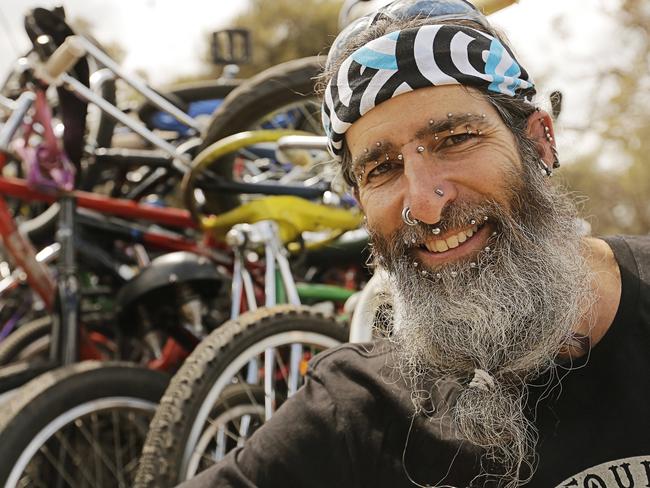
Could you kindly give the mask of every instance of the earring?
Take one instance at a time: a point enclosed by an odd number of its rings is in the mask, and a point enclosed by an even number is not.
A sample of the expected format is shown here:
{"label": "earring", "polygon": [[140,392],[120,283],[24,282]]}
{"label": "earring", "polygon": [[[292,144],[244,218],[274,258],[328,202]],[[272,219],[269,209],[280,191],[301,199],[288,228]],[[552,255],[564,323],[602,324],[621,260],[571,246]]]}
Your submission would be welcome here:
{"label": "earring", "polygon": [[405,224],[409,226],[414,226],[418,224],[420,222],[416,219],[411,218],[411,212],[410,207],[404,207],[401,214],[402,219]]}
{"label": "earring", "polygon": [[542,170],[545,174],[546,176],[551,177],[553,174],[552,170],[549,167],[544,161],[544,160],[540,158],[539,160],[539,164]]}

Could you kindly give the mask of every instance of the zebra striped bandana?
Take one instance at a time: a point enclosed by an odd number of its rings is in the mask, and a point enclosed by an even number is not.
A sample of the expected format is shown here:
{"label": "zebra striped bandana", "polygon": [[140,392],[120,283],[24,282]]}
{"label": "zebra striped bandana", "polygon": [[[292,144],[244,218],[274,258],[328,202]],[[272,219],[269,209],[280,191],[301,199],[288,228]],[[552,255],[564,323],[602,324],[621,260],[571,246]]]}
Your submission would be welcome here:
{"label": "zebra striped bandana", "polygon": [[326,87],[322,113],[322,121],[328,140],[328,147],[335,159],[340,160],[345,132],[357,120],[377,105],[398,95],[420,88],[443,85],[460,84],[524,99],[529,101],[535,93],[534,83],[526,71],[518,64],[512,52],[495,37],[468,27],[451,25],[426,25],[421,27],[392,32],[368,43],[353,53],[343,62]]}

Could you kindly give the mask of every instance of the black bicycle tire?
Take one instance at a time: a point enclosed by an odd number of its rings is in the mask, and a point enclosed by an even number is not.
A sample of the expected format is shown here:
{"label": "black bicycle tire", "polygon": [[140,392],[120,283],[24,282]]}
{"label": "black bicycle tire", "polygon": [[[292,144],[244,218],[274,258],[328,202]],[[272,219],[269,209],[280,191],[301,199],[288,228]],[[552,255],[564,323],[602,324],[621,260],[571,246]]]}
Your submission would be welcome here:
{"label": "black bicycle tire", "polygon": [[[314,56],[290,61],[272,67],[243,82],[229,94],[213,115],[202,142],[199,151],[223,138],[249,129],[265,116],[287,105],[308,97],[315,97],[315,79],[321,70],[321,58]],[[210,207],[211,211],[218,213],[235,208],[240,202],[237,195],[227,194],[211,194],[210,199],[213,203]],[[215,173],[230,179],[232,175],[233,159],[226,159],[211,168]]]}
{"label": "black bicycle tire", "polygon": [[333,317],[303,306],[282,305],[246,313],[235,320],[228,321],[204,339],[188,358],[172,380],[162,399],[150,426],[135,482],[135,488],[159,488],[177,485],[180,481],[182,458],[193,420],[214,382],[231,363],[250,346],[265,338],[291,330],[314,331],[326,334],[342,343],[348,341],[349,331],[347,324],[335,321]]}
{"label": "black bicycle tire", "polygon": [[[163,95],[170,95],[186,104],[202,100],[221,99],[225,99],[235,88],[241,84],[240,80],[209,80],[197,82],[175,85],[164,88]],[[148,128],[152,128],[150,117],[159,109],[149,102],[144,102],[138,107],[136,111],[140,120],[144,122]]]}
{"label": "black bicycle tire", "polygon": [[31,441],[48,423],[85,402],[118,397],[157,403],[162,395],[168,383],[168,377],[164,374],[125,363],[87,361],[67,366],[45,373],[23,386],[14,396],[10,398],[0,414],[0,459],[4,459],[0,466],[0,486],[4,487],[13,468],[23,451]]}
{"label": "black bicycle tire", "polygon": [[48,315],[30,321],[21,325],[4,340],[0,344],[0,366],[4,366],[16,360],[19,355],[24,349],[35,341],[49,334],[52,322],[51,317]]}

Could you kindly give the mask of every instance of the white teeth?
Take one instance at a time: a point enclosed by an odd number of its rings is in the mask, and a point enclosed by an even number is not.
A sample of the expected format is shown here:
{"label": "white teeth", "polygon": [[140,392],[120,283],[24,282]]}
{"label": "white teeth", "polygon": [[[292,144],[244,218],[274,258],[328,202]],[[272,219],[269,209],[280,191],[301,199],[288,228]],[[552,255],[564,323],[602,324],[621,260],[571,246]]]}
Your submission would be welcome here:
{"label": "white teeth", "polygon": [[458,247],[459,243],[457,236],[453,236],[447,239],[446,240],[446,244],[447,244],[449,248],[454,248]]}
{"label": "white teeth", "polygon": [[478,230],[478,226],[474,224],[474,226],[464,231],[461,231],[457,234],[444,239],[427,240],[424,245],[429,252],[443,252],[457,247],[475,234]]}

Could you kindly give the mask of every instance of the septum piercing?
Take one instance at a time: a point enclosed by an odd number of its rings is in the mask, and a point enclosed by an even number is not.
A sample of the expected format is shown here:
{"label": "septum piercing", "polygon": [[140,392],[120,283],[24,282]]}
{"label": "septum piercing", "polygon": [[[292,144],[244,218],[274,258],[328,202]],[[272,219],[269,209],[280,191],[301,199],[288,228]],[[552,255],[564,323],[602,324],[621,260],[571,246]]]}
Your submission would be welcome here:
{"label": "septum piercing", "polygon": [[404,223],[409,226],[414,226],[418,224],[420,222],[416,219],[411,218],[411,211],[409,206],[403,208],[401,215],[401,217]]}

